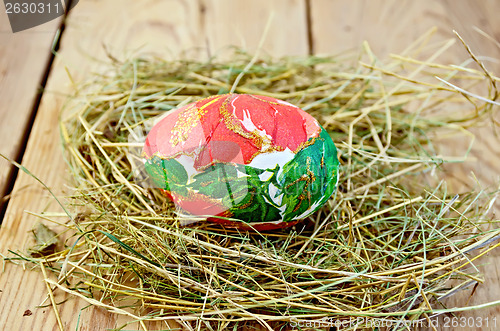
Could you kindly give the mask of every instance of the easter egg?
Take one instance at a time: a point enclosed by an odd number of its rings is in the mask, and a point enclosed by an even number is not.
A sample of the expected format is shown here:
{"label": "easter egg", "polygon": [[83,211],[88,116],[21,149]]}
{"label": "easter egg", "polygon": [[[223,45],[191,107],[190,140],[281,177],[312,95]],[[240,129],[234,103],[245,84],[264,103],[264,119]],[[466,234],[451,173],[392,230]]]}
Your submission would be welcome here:
{"label": "easter egg", "polygon": [[318,210],[331,196],[337,185],[339,164],[335,146],[329,135],[313,117],[299,108],[287,102],[266,96],[242,94],[214,95],[174,110],[152,127],[146,138],[143,153],[146,171],[156,187],[162,189],[178,208],[187,214],[205,218],[210,221],[244,229],[267,230],[291,226]]}

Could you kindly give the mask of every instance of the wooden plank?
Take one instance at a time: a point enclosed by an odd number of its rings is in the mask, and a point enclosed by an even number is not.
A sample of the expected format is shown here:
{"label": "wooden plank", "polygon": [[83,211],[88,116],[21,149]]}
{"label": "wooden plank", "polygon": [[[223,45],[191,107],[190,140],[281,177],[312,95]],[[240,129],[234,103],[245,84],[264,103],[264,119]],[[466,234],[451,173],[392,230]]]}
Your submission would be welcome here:
{"label": "wooden plank", "polygon": [[[308,38],[306,8],[304,0],[260,0],[244,1],[222,0],[209,0],[205,2],[206,18],[207,45],[211,53],[216,54],[224,53],[224,48],[231,45],[243,48],[251,53],[255,52],[261,40],[265,37],[263,47],[263,53],[278,57],[290,55],[308,55]],[[265,27],[270,19],[271,24],[269,32],[265,36]]]}
{"label": "wooden plank", "polygon": [[[383,0],[346,2],[348,1],[311,0],[312,41],[315,52],[320,54],[340,52],[348,48],[358,49],[364,40],[368,41],[373,51],[379,59],[384,60],[388,54],[401,52],[413,41],[434,26],[438,28],[437,33],[433,40],[439,41],[454,37],[453,30],[457,30],[476,54],[496,59],[496,62],[485,59],[485,66],[498,76],[500,72],[500,49],[496,44],[481,36],[473,27],[478,27],[498,41],[500,34],[500,23],[497,16],[500,11],[500,2],[493,0],[483,1],[461,0],[430,1],[426,0],[417,1]],[[477,139],[471,155],[479,161],[446,167],[446,175],[449,180],[448,187],[451,191],[462,192],[464,188],[474,186],[475,182],[470,174],[472,170],[484,187],[494,189],[498,188],[498,166],[500,162],[500,140],[489,127],[474,130]],[[471,299],[472,289],[468,289],[448,299],[445,303],[450,307],[459,307],[476,305],[500,299],[500,251],[496,250],[475,263],[484,274],[485,284],[479,285]],[[495,328],[491,322],[500,314],[500,306],[485,309],[458,313],[458,317],[475,318],[484,322],[481,328],[477,322],[474,329],[488,330],[498,328],[499,320]],[[459,64],[470,56],[459,42],[437,60],[446,64]],[[447,152],[459,156],[465,148],[464,144],[453,143],[445,146]],[[496,203],[494,210],[498,216],[500,204]],[[488,317],[491,323],[487,326],[485,322]],[[460,331],[466,328],[455,328]]]}
{"label": "wooden plank", "polygon": [[[31,29],[16,33],[12,33],[7,14],[1,5],[2,10],[0,10],[0,153],[14,160],[22,154],[25,134],[31,124],[33,108],[38,97],[42,81],[45,75],[51,56],[51,49],[56,32],[62,20],[57,19]],[[4,197],[10,184],[14,168],[4,159],[0,157],[0,213],[2,209],[2,205],[5,201]]]}
{"label": "wooden plank", "polygon": [[[391,0],[358,1],[350,2],[344,1],[310,0],[311,6],[312,30],[312,41],[314,52],[318,54],[333,54],[350,49],[355,50],[360,49],[362,42],[366,40],[375,54],[379,59],[383,59],[391,53],[397,54],[403,51],[406,47],[433,27],[437,27],[437,36],[432,40],[445,40],[454,37],[453,30],[457,30],[476,52],[498,59],[499,48],[474,31],[474,26],[478,27],[498,39],[499,24],[495,16],[500,8],[500,2],[493,0],[488,0],[479,2],[471,0],[443,0],[439,1],[427,0],[417,1],[405,0],[401,1]],[[459,63],[469,57],[460,43],[456,43],[452,48],[438,59],[444,63]],[[500,68],[500,64],[496,63],[496,69]]]}
{"label": "wooden plank", "polygon": [[[261,10],[246,12],[238,17],[241,31],[232,35],[234,18],[233,12],[240,12],[239,8],[249,9],[245,0],[232,1],[157,1],[110,0],[106,1],[81,1],[70,13],[62,39],[59,54],[55,60],[38,112],[22,164],[51,188],[56,195],[64,194],[64,181],[65,165],[62,158],[58,132],[58,115],[65,99],[63,95],[71,90],[71,84],[66,72],[66,67],[76,81],[99,69],[99,63],[93,62],[90,57],[102,60],[107,56],[102,44],[116,57],[121,58],[140,47],[142,52],[153,52],[159,56],[170,57],[184,49],[205,47],[208,43],[213,51],[241,37],[249,49],[256,49],[268,17],[266,13],[274,9],[277,17],[282,12],[293,17],[305,17],[303,1],[293,1],[291,8],[288,1],[269,2],[261,0],[257,3]],[[5,270],[0,276],[0,325],[7,330],[54,329],[58,329],[52,308],[35,309],[46,297],[47,293],[40,273],[29,271],[11,264],[5,264]],[[38,220],[22,211],[59,210],[56,203],[42,187],[23,172],[16,181],[11,201],[0,231],[0,253],[6,254],[7,249],[20,250],[27,246],[30,230]],[[75,330],[78,321],[80,330],[105,329],[120,326],[126,319],[95,308],[84,309],[86,302],[72,298],[57,307],[65,329]],[[307,53],[305,18],[290,23],[294,28],[282,29],[282,24],[288,19],[281,16],[271,27],[268,36],[269,48],[279,54]],[[280,40],[293,40],[297,36],[300,44],[276,43]],[[55,293],[57,303],[68,298],[59,291]],[[204,56],[208,52],[195,50],[189,55]],[[148,328],[167,328],[163,325],[149,325]],[[33,313],[29,316],[22,316],[27,309]],[[139,327],[134,324],[127,326],[128,330]]]}

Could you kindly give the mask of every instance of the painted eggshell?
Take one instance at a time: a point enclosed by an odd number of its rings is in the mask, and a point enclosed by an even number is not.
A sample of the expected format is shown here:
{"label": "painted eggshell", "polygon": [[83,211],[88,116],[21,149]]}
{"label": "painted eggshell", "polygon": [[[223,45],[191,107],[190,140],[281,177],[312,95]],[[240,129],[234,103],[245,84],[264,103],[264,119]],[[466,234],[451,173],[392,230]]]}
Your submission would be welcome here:
{"label": "painted eggshell", "polygon": [[[337,186],[338,164],[336,149],[329,135],[313,117],[294,105],[281,100],[265,96],[241,94],[225,94],[212,96],[176,109],[154,126],[148,134],[143,151],[146,170],[156,186],[164,190],[178,208],[192,215],[205,217],[209,220],[244,229],[266,230],[280,228],[295,224],[321,207],[331,196]],[[224,218],[233,218],[241,221],[228,220]]]}

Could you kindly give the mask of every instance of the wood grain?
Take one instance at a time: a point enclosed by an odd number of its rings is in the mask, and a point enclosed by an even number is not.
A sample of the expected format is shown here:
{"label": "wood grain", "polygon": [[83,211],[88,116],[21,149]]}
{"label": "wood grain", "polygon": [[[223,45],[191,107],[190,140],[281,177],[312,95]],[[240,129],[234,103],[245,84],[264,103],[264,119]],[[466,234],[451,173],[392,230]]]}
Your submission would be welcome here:
{"label": "wood grain", "polygon": [[[453,30],[457,31],[472,49],[477,56],[481,56],[486,67],[498,77],[500,73],[500,49],[497,44],[500,40],[500,23],[497,15],[500,11],[500,2],[494,0],[478,1],[464,0],[424,1],[391,0],[359,1],[349,2],[345,1],[311,0],[311,15],[313,42],[313,49],[318,53],[337,53],[346,49],[359,49],[362,42],[366,40],[380,61],[385,61],[390,53],[398,53],[431,28],[437,27],[437,32],[431,41],[440,42],[454,37]],[[471,154],[472,161],[445,167],[444,174],[450,191],[460,193],[465,189],[477,186],[472,174],[476,176],[482,187],[491,190],[497,188],[499,183],[500,147],[500,139],[491,126],[474,130],[477,139]],[[493,301],[500,300],[500,252],[496,250],[476,263],[484,275],[485,283],[478,286],[473,296],[470,288],[446,300],[445,304],[449,307],[471,306]],[[485,309],[463,312],[455,315],[459,317],[486,319],[498,318],[496,328],[491,324],[473,328],[452,328],[458,330],[492,330],[500,327],[500,306]],[[458,42],[436,61],[445,64],[459,64],[469,57],[465,48]],[[442,143],[441,149],[445,155],[462,155],[467,143],[455,140]],[[478,33],[476,27],[495,39],[496,43]],[[497,202],[493,210],[497,216],[500,212],[500,203]],[[445,329],[441,318],[441,329]]]}
{"label": "wood grain", "polygon": [[[0,5],[0,57],[0,153],[11,159],[15,159],[22,153],[24,137],[31,124],[32,113],[51,57],[51,49],[56,32],[60,24],[59,18],[34,28],[16,33],[12,33],[7,15]],[[4,198],[12,177],[14,168],[4,159],[0,157],[0,212],[6,198]]]}
{"label": "wood grain", "polygon": [[[61,153],[58,131],[58,116],[67,94],[73,89],[66,68],[77,82],[102,68],[100,62],[106,58],[106,50],[115,57],[122,59],[135,53],[139,48],[141,54],[151,53],[171,59],[187,49],[191,50],[183,56],[207,57],[206,44],[213,51],[239,38],[246,41],[246,46],[250,49],[256,48],[268,19],[267,13],[273,11],[286,13],[287,17],[282,17],[270,26],[268,47],[282,54],[294,53],[305,54],[307,50],[304,6],[302,1],[278,1],[274,2],[258,1],[260,10],[254,11],[248,9],[247,1],[154,1],[117,0],[99,1],[83,0],[70,12],[58,55],[55,60],[43,95],[23,161],[23,165],[60,196],[64,195],[65,165]],[[35,309],[47,296],[40,272],[26,270],[8,263],[0,277],[0,326],[6,330],[57,330],[57,325],[52,308]],[[0,232],[0,252],[6,255],[7,249],[22,250],[29,244],[29,231],[38,220],[23,211],[27,210],[37,212],[44,210],[59,211],[57,204],[43,188],[25,173],[21,173],[15,184],[11,199]],[[75,330],[79,320],[79,330],[93,330],[122,325],[127,319],[92,307],[84,309],[86,302],[70,298],[58,308],[65,330]],[[234,29],[234,12],[239,8],[246,8],[245,15],[240,15],[237,23],[241,30]],[[56,303],[69,298],[63,293],[55,291]],[[148,329],[165,329],[166,325],[152,325]],[[279,40],[296,40],[297,43],[278,43]],[[28,308],[33,314],[29,316],[22,316]],[[290,29],[281,29],[285,21]],[[135,323],[126,328],[140,328]]]}
{"label": "wood grain", "polygon": [[[437,36],[432,40],[436,41],[454,38],[453,30],[457,31],[478,54],[485,55],[498,59],[499,49],[493,43],[488,41],[475,31],[473,27],[478,27],[495,38],[499,39],[499,26],[496,14],[500,8],[500,2],[493,0],[478,1],[469,0],[441,1],[427,0],[416,1],[406,0],[379,0],[350,2],[346,1],[310,0],[311,6],[311,21],[313,50],[317,54],[333,54],[350,49],[360,49],[363,41],[367,41],[375,54],[380,59],[385,59],[390,53],[399,54],[409,45],[433,27],[437,27]],[[466,50],[457,42],[453,47],[438,59],[443,63],[460,63],[469,57]],[[500,65],[497,60],[493,65]]]}
{"label": "wood grain", "polygon": [[[271,1],[265,0],[239,1],[227,0],[207,0],[202,3],[201,9],[206,11],[205,30],[207,37],[207,46],[211,53],[224,56],[224,48],[231,45],[243,48],[251,53],[255,53],[260,42],[264,37],[263,52],[276,57],[290,55],[308,55],[308,34],[306,10],[306,2],[302,0],[275,0]],[[270,28],[266,36],[264,29],[270,20]]]}

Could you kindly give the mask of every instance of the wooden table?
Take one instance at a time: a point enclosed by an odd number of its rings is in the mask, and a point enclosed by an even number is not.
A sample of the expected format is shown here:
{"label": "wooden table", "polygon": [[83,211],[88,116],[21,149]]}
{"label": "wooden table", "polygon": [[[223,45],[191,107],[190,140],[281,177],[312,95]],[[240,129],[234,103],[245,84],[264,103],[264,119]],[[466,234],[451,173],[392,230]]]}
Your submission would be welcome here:
{"label": "wooden table", "polygon": [[[367,40],[380,59],[392,52],[398,53],[432,26],[438,26],[436,41],[453,37],[452,29],[456,29],[476,53],[500,60],[500,22],[498,18],[500,4],[499,0],[429,0],[413,1],[390,0],[358,1],[336,0],[111,0],[81,0],[65,19],[58,19],[32,29],[13,34],[2,6],[0,16],[0,153],[20,162],[57,194],[64,191],[65,165],[62,157],[57,126],[58,115],[67,93],[73,88],[68,74],[77,81],[100,69],[99,60],[106,59],[106,51],[119,59],[129,56],[139,49],[141,53],[150,52],[168,58],[177,58],[182,50],[189,50],[186,56],[205,58],[216,53],[224,54],[224,45],[238,45],[255,52],[271,13],[275,13],[262,49],[274,56],[337,53],[344,50],[359,48],[363,40]],[[41,274],[6,263],[0,276],[0,330],[57,330],[58,326],[51,307],[36,308],[48,295]],[[25,248],[32,226],[38,220],[24,211],[58,210],[54,201],[43,187],[24,172],[18,172],[5,161],[0,159],[0,196],[8,203],[0,230],[0,253]],[[497,182],[500,162],[500,141],[489,132],[482,131],[475,146],[488,146],[488,153],[477,147],[473,153],[481,162],[464,164],[454,176],[455,189],[471,184],[469,171],[473,169],[484,187]],[[58,307],[65,330],[89,330],[103,330],[121,325],[125,319],[96,308],[81,309],[87,305],[82,301],[71,298]],[[486,284],[480,285],[467,304],[472,305],[500,299],[500,254],[496,252],[483,259]],[[468,57],[465,50],[458,44],[438,60],[445,63],[459,63]],[[465,312],[460,316],[497,317],[500,307],[493,307],[479,311]],[[470,294],[470,289],[448,300],[449,305],[464,305]],[[474,27],[479,28],[497,40],[497,44],[480,35]],[[500,66],[498,62],[488,62],[489,68],[499,76]],[[56,301],[67,299],[63,293],[57,293]],[[59,43],[54,43],[56,31],[60,32]],[[54,46],[59,48],[54,59],[51,52]]]}

